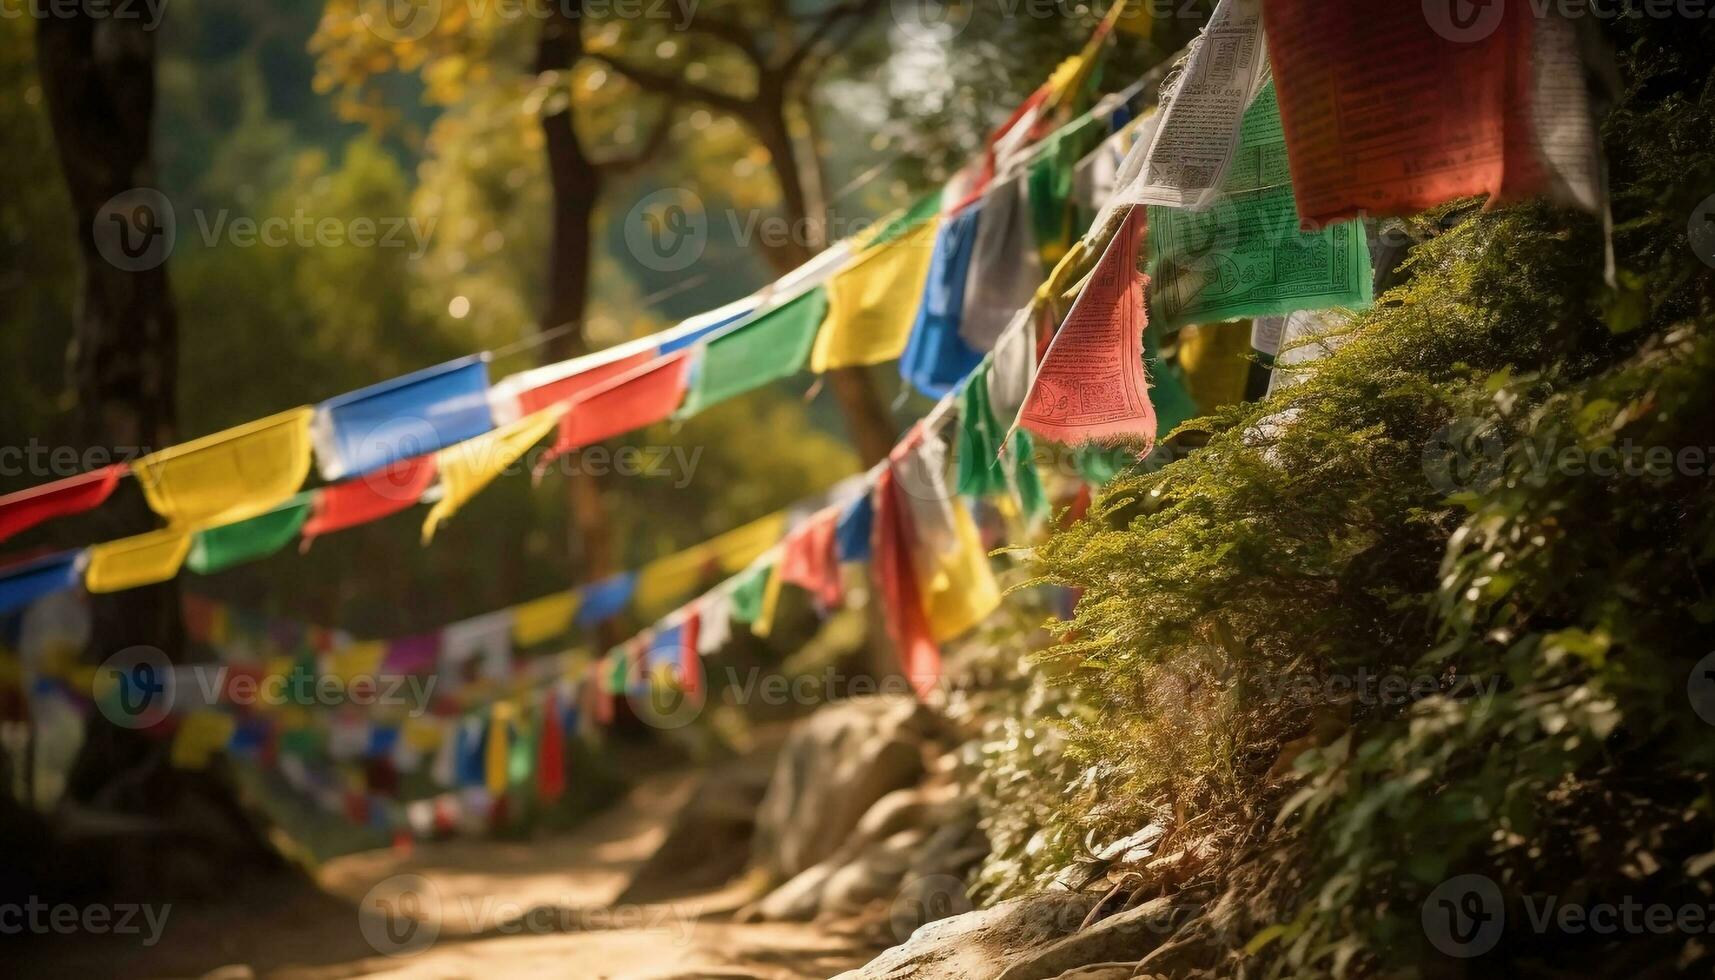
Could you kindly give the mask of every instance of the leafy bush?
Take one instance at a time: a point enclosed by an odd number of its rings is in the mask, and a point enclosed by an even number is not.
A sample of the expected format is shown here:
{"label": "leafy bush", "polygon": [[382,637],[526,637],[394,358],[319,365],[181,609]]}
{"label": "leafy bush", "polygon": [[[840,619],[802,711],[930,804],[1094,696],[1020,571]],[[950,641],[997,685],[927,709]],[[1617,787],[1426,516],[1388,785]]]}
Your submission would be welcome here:
{"label": "leafy bush", "polygon": [[[1591,219],[1534,202],[1478,212],[1466,201],[1405,223],[1415,241],[1396,286],[1348,324],[1347,343],[1295,386],[1180,427],[1207,434],[1207,445],[1172,466],[1114,481],[1082,520],[1040,549],[1040,574],[1084,593],[1049,663],[1075,675],[1074,703],[1054,709],[1077,794],[1050,783],[1032,797],[1045,815],[1039,834],[1003,834],[988,871],[1015,886],[1056,870],[1026,853],[1034,841],[1107,840],[1165,816],[1213,855],[1198,876],[1226,894],[1196,926],[1219,929],[1230,953],[1217,975],[1349,975],[1408,969],[1438,973],[1419,915],[1427,895],[1451,874],[1480,873],[1495,881],[1511,911],[1524,897],[1710,904],[1715,825],[1707,778],[1715,746],[1686,695],[1694,664],[1715,649],[1715,486],[1706,454],[1715,428],[1715,275],[1687,246],[1686,219],[1715,185],[1715,32],[1705,23],[1622,20],[1608,24],[1626,87],[1603,127],[1613,185],[1619,289],[1604,286],[1602,229]],[[1670,964],[1703,955],[1694,937],[1652,935],[1534,935],[1520,913],[1485,966]]]}

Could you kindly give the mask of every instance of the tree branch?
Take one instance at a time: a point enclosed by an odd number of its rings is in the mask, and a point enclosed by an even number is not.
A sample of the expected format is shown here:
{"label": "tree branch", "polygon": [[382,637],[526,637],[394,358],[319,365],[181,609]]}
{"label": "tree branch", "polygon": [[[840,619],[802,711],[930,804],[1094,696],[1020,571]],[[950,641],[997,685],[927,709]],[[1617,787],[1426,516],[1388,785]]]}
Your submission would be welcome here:
{"label": "tree branch", "polygon": [[586,56],[607,66],[643,90],[656,94],[697,101],[734,115],[743,116],[751,110],[751,101],[690,81],[681,76],[657,71],[626,62],[606,54],[590,52]]}
{"label": "tree branch", "polygon": [[[883,0],[849,0],[830,8],[814,23],[805,37],[788,55],[778,68],[778,72],[788,79],[803,66],[804,62],[828,40],[834,31],[849,19],[863,20],[880,8]],[[829,53],[848,42],[853,35],[848,35],[834,43]]]}
{"label": "tree branch", "polygon": [[665,145],[672,126],[674,113],[671,104],[664,104],[656,122],[638,149],[632,153],[607,158],[596,162],[597,169],[608,174],[636,169],[657,155]]}

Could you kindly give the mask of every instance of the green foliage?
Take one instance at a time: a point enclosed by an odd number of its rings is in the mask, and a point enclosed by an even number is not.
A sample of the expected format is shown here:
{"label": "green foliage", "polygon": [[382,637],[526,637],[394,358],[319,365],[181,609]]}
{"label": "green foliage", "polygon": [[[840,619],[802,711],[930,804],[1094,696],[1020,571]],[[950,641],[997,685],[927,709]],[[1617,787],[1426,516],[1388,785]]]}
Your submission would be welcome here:
{"label": "green foliage", "polygon": [[[1604,128],[1612,169],[1621,289],[1603,286],[1601,229],[1590,218],[1531,203],[1479,213],[1460,205],[1415,218],[1404,282],[1348,324],[1346,345],[1274,397],[1186,424],[1209,435],[1207,446],[1156,472],[1122,476],[1099,497],[1087,518],[1040,548],[1040,574],[1084,593],[1049,664],[1075,673],[1077,706],[1053,708],[1071,766],[1032,796],[1054,814],[1037,840],[1112,839],[1166,814],[1209,847],[1204,879],[1231,890],[1213,921],[1234,953],[1220,975],[1347,975],[1428,968],[1419,907],[1438,881],[1468,871],[1494,878],[1516,913],[1491,966],[1526,958],[1589,970],[1591,954],[1667,962],[1696,952],[1686,936],[1625,937],[1654,954],[1615,949],[1613,937],[1530,937],[1517,904],[1523,896],[1708,903],[1714,824],[1706,779],[1715,750],[1685,694],[1693,665],[1715,647],[1715,524],[1707,439],[1715,420],[1715,275],[1687,247],[1685,221],[1712,183],[1711,29],[1630,23],[1613,27],[1628,87]],[[1056,870],[1031,855],[1032,837],[1008,832],[989,868],[1007,882]],[[1424,681],[1416,694],[1391,698],[1341,685],[1386,672]]]}

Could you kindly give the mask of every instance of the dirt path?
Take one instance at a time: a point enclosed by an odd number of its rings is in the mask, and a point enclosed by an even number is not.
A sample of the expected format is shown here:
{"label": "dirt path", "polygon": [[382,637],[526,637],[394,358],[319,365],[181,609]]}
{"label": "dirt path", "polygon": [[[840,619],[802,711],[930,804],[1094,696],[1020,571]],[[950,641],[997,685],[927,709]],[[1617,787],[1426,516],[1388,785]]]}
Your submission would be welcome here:
{"label": "dirt path", "polygon": [[608,978],[630,980],[749,978],[780,980],[827,977],[861,963],[877,952],[857,938],[808,925],[732,923],[730,914],[742,899],[737,889],[686,896],[658,906],[612,906],[633,869],[660,844],[668,819],[690,794],[690,776],[669,774],[643,781],[623,802],[566,836],[528,842],[452,841],[417,845],[413,853],[369,852],[331,861],[317,874],[321,889],[285,894],[263,888],[244,888],[219,906],[173,909],[155,946],[141,947],[136,937],[52,937],[23,949],[14,975],[32,977],[278,977],[284,980],[330,980],[353,977],[466,978]]}

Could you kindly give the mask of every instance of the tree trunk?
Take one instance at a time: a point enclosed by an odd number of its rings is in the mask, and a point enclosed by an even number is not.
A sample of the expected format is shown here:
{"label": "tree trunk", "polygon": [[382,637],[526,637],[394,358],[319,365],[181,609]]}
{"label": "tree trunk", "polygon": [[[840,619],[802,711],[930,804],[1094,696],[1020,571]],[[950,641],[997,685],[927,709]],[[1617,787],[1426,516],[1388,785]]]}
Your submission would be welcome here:
{"label": "tree trunk", "polygon": [[[781,189],[782,209],[792,231],[790,248],[770,250],[769,257],[782,272],[789,271],[826,247],[827,213],[820,203],[811,211],[810,198],[821,199],[819,172],[815,146],[802,153],[792,134],[786,114],[786,94],[783,86],[765,76],[758,89],[757,110],[747,122],[758,140],[768,152]],[[867,367],[833,369],[825,376],[848,425],[848,432],[866,468],[884,459],[897,440],[898,431]],[[818,168],[818,174],[807,173],[812,168]]]}
{"label": "tree trunk", "polygon": [[[543,346],[544,363],[552,363],[588,352],[584,329],[589,296],[594,218],[603,176],[598,165],[589,157],[576,130],[573,110],[569,104],[565,110],[543,117],[542,122],[552,200],[552,229],[547,280],[547,301],[538,327],[544,332],[567,328]],[[617,571],[613,532],[598,477],[583,470],[575,454],[568,458],[566,489],[570,518],[568,552],[578,564],[582,581],[596,581]],[[535,69],[539,74],[552,71],[568,73],[582,56],[583,46],[578,20],[568,16],[563,4],[544,22],[538,42]],[[602,640],[618,640],[606,635],[612,627],[604,627]]]}
{"label": "tree trunk", "polygon": [[[105,16],[105,9],[82,5],[69,16],[42,17],[37,22],[38,67],[75,220],[84,276],[73,318],[71,362],[82,439],[127,453],[161,448],[176,436],[177,322],[164,265],[173,242],[171,206],[152,184],[151,137],[156,35],[140,19]],[[234,869],[275,863],[275,856],[240,807],[225,769],[191,773],[173,770],[166,764],[168,741],[116,726],[93,711],[84,743],[68,777],[64,815],[54,826],[81,862],[97,866],[105,885],[124,888],[148,879],[162,893],[215,891]],[[183,658],[183,629],[176,584],[166,584],[91,598],[92,632],[87,658],[95,664],[130,646],[156,647],[174,661]],[[92,808],[137,819],[152,839],[77,838],[78,814]],[[101,511],[105,533],[116,536],[144,531],[158,523],[133,488]]]}

